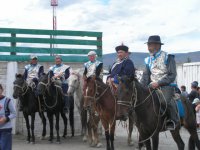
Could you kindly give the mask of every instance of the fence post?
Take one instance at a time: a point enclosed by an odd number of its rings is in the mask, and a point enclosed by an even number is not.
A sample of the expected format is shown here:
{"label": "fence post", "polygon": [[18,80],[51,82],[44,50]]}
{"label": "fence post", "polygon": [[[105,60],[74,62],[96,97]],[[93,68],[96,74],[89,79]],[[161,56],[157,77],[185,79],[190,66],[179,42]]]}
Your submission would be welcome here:
{"label": "fence post", "polygon": [[[11,42],[11,47],[16,47],[16,42]],[[15,38],[16,36],[16,34],[15,33],[11,33],[11,37]],[[16,52],[12,52],[9,54],[13,55],[16,55]]]}

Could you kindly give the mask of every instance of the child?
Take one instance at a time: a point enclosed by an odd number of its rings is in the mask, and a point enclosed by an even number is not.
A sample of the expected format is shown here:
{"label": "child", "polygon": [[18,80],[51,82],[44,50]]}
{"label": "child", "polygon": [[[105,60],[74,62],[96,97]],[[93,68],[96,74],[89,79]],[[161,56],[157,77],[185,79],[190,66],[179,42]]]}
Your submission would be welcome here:
{"label": "child", "polygon": [[198,132],[200,132],[200,102],[199,98],[195,98],[193,102],[193,104],[195,104],[196,118],[198,128]]}
{"label": "child", "polygon": [[12,100],[8,98],[3,95],[3,88],[1,84],[0,85],[0,150],[11,150],[12,148],[12,130],[11,119],[15,118],[16,117],[16,113],[14,105]]}

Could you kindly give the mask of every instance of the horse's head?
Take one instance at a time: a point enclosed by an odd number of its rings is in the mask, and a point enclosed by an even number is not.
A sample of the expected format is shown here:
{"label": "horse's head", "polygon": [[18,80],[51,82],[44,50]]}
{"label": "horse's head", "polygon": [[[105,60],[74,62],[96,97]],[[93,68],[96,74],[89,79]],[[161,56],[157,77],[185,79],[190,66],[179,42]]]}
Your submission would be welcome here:
{"label": "horse's head", "polygon": [[117,91],[117,95],[118,99],[117,104],[118,102],[118,106],[117,110],[118,109],[117,113],[119,113],[116,115],[120,117],[118,118],[126,119],[133,103],[132,98],[133,94],[134,84],[133,85],[135,79],[125,76],[121,76],[123,77],[119,77],[119,83]]}
{"label": "horse's head", "polygon": [[81,77],[79,73],[74,71],[74,72],[71,73],[69,78],[68,79],[69,82],[68,83],[69,88],[68,89],[67,93],[70,95],[72,95],[75,91],[77,89],[81,86],[80,83]]}
{"label": "horse's head", "polygon": [[49,75],[44,73],[40,76],[39,81],[37,88],[37,91],[39,95],[44,95],[45,91],[46,91],[47,87],[49,84],[50,80],[48,76]]}
{"label": "horse's head", "polygon": [[22,95],[24,95],[22,94],[26,92],[24,91],[26,91],[28,87],[27,88],[27,84],[23,78],[23,75],[21,74],[16,74],[15,77],[15,81],[13,83],[14,87],[13,88],[13,96],[15,99]]}
{"label": "horse's head", "polygon": [[88,108],[91,107],[92,103],[95,99],[96,91],[96,80],[95,82],[96,77],[95,76],[91,76],[89,77],[84,79],[84,89],[85,87],[84,92],[84,108]]}

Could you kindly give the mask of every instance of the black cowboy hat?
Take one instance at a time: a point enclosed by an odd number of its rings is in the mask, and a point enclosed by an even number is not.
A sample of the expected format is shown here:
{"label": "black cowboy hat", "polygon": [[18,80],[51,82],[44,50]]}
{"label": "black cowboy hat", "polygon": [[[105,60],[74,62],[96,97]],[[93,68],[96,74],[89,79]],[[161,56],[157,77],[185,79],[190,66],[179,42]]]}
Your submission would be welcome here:
{"label": "black cowboy hat", "polygon": [[118,52],[120,50],[127,52],[128,52],[128,48],[129,49],[127,46],[123,45],[123,42],[122,44],[118,46],[115,48],[116,52]]}
{"label": "black cowboy hat", "polygon": [[149,36],[148,40],[149,41],[144,44],[153,43],[157,43],[163,45],[164,45],[161,41],[161,40],[159,35],[151,35],[153,36]]}

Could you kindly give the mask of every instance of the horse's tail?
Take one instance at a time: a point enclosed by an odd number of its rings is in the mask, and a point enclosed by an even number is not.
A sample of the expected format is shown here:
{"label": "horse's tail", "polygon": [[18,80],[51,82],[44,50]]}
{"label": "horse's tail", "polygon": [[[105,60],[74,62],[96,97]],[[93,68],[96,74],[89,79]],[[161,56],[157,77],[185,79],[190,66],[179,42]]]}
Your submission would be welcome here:
{"label": "horse's tail", "polygon": [[185,111],[184,120],[183,125],[184,123],[184,126],[188,131],[190,133],[189,144],[188,148],[191,150],[195,150],[195,145],[197,146],[198,150],[200,150],[200,143],[197,132],[197,127],[196,118],[194,113],[192,104],[191,103],[185,96],[181,96],[181,100]]}

